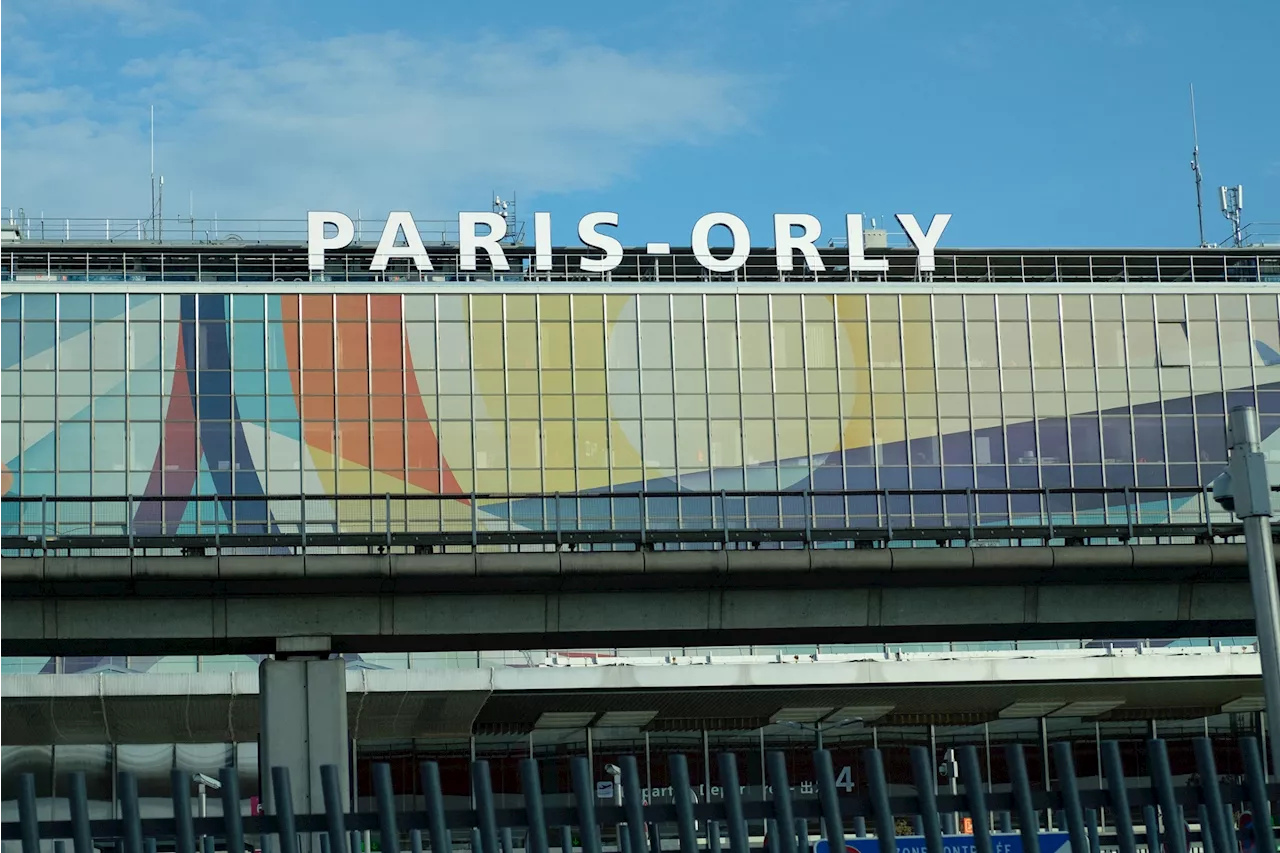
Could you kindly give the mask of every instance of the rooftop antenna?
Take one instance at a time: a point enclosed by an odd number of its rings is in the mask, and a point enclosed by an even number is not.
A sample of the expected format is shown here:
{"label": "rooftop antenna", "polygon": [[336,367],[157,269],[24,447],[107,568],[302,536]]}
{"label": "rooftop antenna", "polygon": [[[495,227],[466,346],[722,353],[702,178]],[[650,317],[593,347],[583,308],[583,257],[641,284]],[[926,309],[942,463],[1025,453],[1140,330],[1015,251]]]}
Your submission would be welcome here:
{"label": "rooftop antenna", "polygon": [[1195,177],[1200,248],[1204,248],[1206,244],[1204,233],[1202,194],[1201,186],[1202,182],[1202,175],[1199,162],[1198,137],[1194,96],[1194,85],[1190,85],[1190,93],[1191,115],[1193,126],[1193,152],[1191,166]]}
{"label": "rooftop antenna", "polygon": [[1232,224],[1233,230],[1232,239],[1234,247],[1239,248],[1243,246],[1243,237],[1241,227],[1241,213],[1243,205],[1243,189],[1241,185],[1233,187],[1220,186],[1220,198],[1221,212]]}
{"label": "rooftop antenna", "polygon": [[150,105],[150,177],[151,189],[150,187],[151,201],[150,224],[153,233],[156,226],[156,209],[157,205],[156,192],[155,160],[154,137],[154,105]]}

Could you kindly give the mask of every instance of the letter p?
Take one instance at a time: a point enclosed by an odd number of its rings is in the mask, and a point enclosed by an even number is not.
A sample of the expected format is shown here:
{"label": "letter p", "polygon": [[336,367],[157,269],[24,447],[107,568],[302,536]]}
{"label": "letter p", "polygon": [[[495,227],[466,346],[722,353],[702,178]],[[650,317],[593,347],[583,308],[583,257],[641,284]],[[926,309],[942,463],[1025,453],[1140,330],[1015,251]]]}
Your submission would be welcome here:
{"label": "letter p", "polygon": [[[343,213],[332,211],[308,211],[308,262],[310,271],[323,271],[325,264],[325,251],[329,249],[341,249],[349,245],[354,239],[355,230],[352,220]],[[326,225],[334,225],[337,233],[332,237],[325,237]]]}

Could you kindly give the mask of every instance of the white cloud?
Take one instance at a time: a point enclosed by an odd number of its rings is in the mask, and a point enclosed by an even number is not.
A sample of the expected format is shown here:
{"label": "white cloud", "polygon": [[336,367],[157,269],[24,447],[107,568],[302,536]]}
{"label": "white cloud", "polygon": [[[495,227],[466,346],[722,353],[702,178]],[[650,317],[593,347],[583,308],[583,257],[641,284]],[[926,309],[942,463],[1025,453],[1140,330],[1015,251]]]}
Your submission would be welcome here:
{"label": "white cloud", "polygon": [[[215,40],[212,47],[127,61],[106,85],[65,87],[5,73],[3,170],[4,204],[74,216],[135,216],[148,210],[147,105],[156,104],[156,157],[166,180],[170,211],[186,212],[188,191],[195,192],[197,215],[299,218],[308,207],[375,213],[411,206],[418,216],[450,216],[460,208],[476,208],[493,189],[531,194],[598,189],[633,173],[639,157],[663,146],[700,144],[743,128],[751,109],[751,90],[741,77],[637,51],[626,52],[551,33],[452,44],[395,33],[354,35],[311,41],[258,31],[245,40]],[[132,11],[153,5],[142,0],[76,0]]]}

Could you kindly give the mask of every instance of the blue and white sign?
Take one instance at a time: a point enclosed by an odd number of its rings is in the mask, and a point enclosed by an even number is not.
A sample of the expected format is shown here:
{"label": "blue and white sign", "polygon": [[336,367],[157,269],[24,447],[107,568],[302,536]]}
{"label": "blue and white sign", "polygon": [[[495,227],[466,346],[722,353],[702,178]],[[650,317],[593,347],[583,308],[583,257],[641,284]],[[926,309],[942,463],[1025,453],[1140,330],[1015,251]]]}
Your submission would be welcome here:
{"label": "blue and white sign", "polygon": [[[1071,853],[1068,833],[1039,833],[1040,853]],[[991,833],[993,853],[1023,853],[1024,849],[1021,834]],[[975,839],[973,835],[944,835],[944,853],[976,853]],[[875,837],[846,839],[846,853],[880,853],[880,843]],[[905,836],[896,838],[897,853],[927,853],[925,839],[921,836]],[[828,843],[824,838],[814,845],[814,853],[829,853]]]}

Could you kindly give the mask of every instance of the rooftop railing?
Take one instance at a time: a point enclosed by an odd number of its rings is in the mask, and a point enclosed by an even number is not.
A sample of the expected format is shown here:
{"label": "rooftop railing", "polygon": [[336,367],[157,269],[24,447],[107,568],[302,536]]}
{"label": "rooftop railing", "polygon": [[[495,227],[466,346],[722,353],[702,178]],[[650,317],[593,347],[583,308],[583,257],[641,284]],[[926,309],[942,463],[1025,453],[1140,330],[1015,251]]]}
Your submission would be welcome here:
{"label": "rooftop railing", "polygon": [[867,548],[912,545],[1080,544],[1146,541],[1205,542],[1242,535],[1239,523],[1215,503],[1205,487],[1100,487],[1096,488],[735,491],[655,491],[584,494],[487,494],[103,496],[7,496],[0,500],[0,547],[7,553],[78,551],[88,549],[351,548],[418,551],[521,547],[603,549],[838,547]]}
{"label": "rooftop railing", "polygon": [[[1193,843],[1206,852],[1276,851],[1271,805],[1280,795],[1280,784],[1268,784],[1257,740],[1247,736],[1238,742],[1243,773],[1238,783],[1221,780],[1210,738],[1193,740],[1197,784],[1174,784],[1168,744],[1159,738],[1148,741],[1148,776],[1142,781],[1125,775],[1118,741],[1103,741],[1098,745],[1106,790],[1083,787],[1077,775],[1071,743],[1052,743],[1053,784],[1049,790],[1033,790],[1023,744],[1006,745],[1007,790],[994,790],[973,744],[956,748],[957,783],[950,794],[939,790],[937,756],[923,746],[909,747],[914,793],[904,795],[889,788],[884,753],[876,747],[862,751],[866,784],[856,789],[837,780],[831,751],[813,752],[813,780],[797,795],[785,752],[768,752],[761,775],[771,788],[768,800],[745,796],[740,758],[731,752],[718,754],[719,798],[696,794],[685,755],[668,756],[669,802],[653,802],[641,782],[640,762],[630,754],[618,759],[614,795],[600,801],[595,769],[583,755],[569,759],[571,796],[542,791],[551,762],[520,761],[523,807],[497,808],[490,762],[471,761],[472,808],[459,808],[445,799],[438,762],[422,762],[417,794],[397,791],[388,762],[372,765],[373,812],[349,812],[338,766],[320,766],[321,812],[295,814],[293,783],[287,768],[273,767],[261,777],[275,804],[264,814],[245,816],[236,768],[223,768],[219,775],[222,816],[192,818],[191,771],[171,771],[172,817],[143,819],[137,776],[120,771],[115,787],[120,819],[91,820],[84,771],[69,774],[66,785],[69,820],[40,820],[34,774],[18,776],[17,819],[3,822],[2,839],[21,842],[22,853],[40,853],[44,840],[71,841],[74,853],[94,853],[95,840],[122,839],[123,853],[154,853],[160,842],[177,853],[196,853],[198,838],[204,850],[345,853],[370,849],[360,833],[376,832],[381,853],[420,852],[448,853],[457,847],[479,853],[551,853],[601,853],[607,847],[626,853],[673,849],[685,853],[719,853],[727,839],[729,853],[755,850],[749,822],[764,826],[763,847],[769,853],[839,852],[871,833],[885,853],[897,850],[899,843],[933,852],[970,848],[979,853],[1018,849],[1033,853],[1045,843],[1083,853],[1157,851],[1188,853]],[[1234,805],[1248,803],[1253,818],[1248,831],[1237,831]],[[1098,810],[1105,807],[1114,829],[1106,838],[1099,831]],[[972,833],[957,834],[960,814],[972,820]],[[1065,832],[1049,836],[1056,822]]]}
{"label": "rooftop railing", "polygon": [[670,255],[648,255],[644,249],[625,249],[619,267],[607,273],[584,273],[579,260],[595,253],[585,248],[554,248],[550,270],[536,270],[533,246],[507,247],[508,272],[493,270],[483,252],[477,260],[477,271],[462,270],[457,249],[428,242],[432,271],[420,272],[405,259],[392,259],[383,273],[370,270],[374,247],[370,243],[327,254],[324,272],[310,270],[305,245],[233,242],[195,245],[103,244],[70,243],[53,248],[47,244],[8,243],[0,254],[0,280],[32,286],[82,282],[180,283],[184,282],[335,283],[401,282],[445,285],[471,282],[655,284],[673,282],[733,285],[775,283],[816,286],[845,282],[927,282],[967,284],[1169,284],[1280,283],[1280,247],[1272,250],[1043,250],[938,250],[934,272],[920,272],[917,253],[900,249],[868,250],[868,255],[888,259],[888,272],[856,272],[849,270],[847,252],[838,248],[820,248],[825,270],[816,273],[801,263],[795,272],[779,273],[772,249],[752,249],[743,266],[733,273],[712,273],[703,268],[689,249],[673,249]]}

